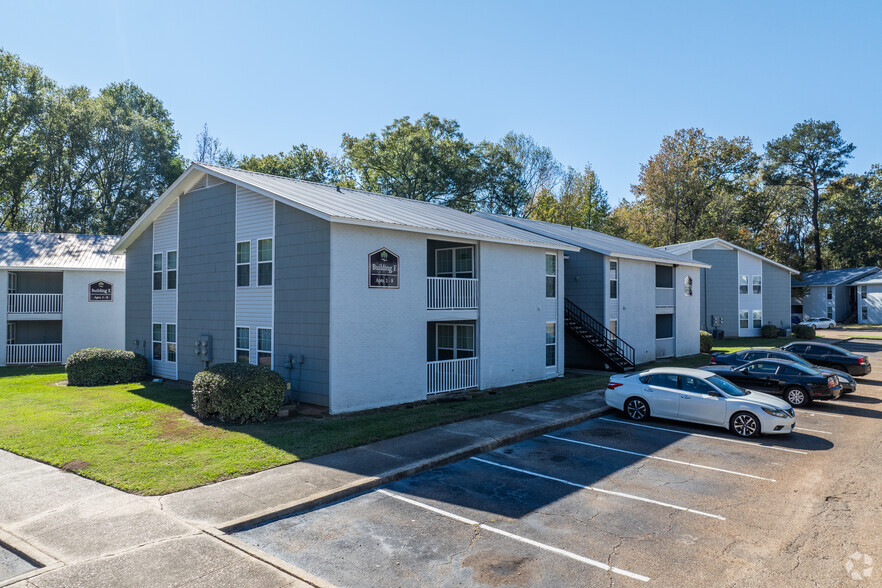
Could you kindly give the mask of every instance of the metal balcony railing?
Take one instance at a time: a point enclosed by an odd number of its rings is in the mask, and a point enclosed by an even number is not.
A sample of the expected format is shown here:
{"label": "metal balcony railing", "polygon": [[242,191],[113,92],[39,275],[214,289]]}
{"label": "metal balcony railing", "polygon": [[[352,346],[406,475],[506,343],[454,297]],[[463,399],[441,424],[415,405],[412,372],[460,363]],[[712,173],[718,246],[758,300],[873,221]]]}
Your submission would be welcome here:
{"label": "metal balcony railing", "polygon": [[428,385],[427,390],[429,395],[450,392],[465,389],[479,387],[478,357],[433,361],[427,363],[427,369]]}
{"label": "metal balcony railing", "polygon": [[12,365],[56,364],[61,362],[61,349],[62,345],[59,343],[42,344],[6,344],[6,365]]}
{"label": "metal balcony railing", "polygon": [[434,310],[478,309],[478,279],[469,278],[427,277],[427,309]]}
{"label": "metal balcony railing", "polygon": [[656,339],[656,359],[665,358],[674,356],[674,337],[668,338]]}
{"label": "metal balcony railing", "polygon": [[656,287],[656,308],[672,308],[674,305],[674,288],[668,288]]}
{"label": "metal balcony railing", "polygon": [[9,293],[7,300],[7,312],[11,314],[37,314],[62,313],[62,294],[37,294]]}

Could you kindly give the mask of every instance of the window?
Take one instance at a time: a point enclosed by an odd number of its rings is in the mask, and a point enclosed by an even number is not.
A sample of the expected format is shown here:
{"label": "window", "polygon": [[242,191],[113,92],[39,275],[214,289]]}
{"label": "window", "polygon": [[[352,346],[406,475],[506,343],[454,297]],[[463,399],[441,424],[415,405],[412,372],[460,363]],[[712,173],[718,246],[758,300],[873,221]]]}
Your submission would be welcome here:
{"label": "window", "polygon": [[745,310],[739,310],[739,328],[745,329],[749,328],[749,312]]}
{"label": "window", "polygon": [[832,306],[828,306],[826,310],[826,315],[827,319],[833,319],[833,315],[834,309]]}
{"label": "window", "polygon": [[16,322],[7,322],[7,345],[14,345],[16,337]]}
{"label": "window", "polygon": [[272,239],[263,239],[258,241],[258,271],[257,286],[263,286],[272,285],[272,268],[273,250]]}
{"label": "window", "polygon": [[739,275],[739,294],[748,294],[748,284],[749,276],[745,275]]}
{"label": "window", "polygon": [[750,352],[745,354],[743,358],[746,361],[753,361],[759,359],[763,359],[769,356],[766,352]]}
{"label": "window", "polygon": [[176,325],[172,324],[166,324],[166,338],[167,360],[169,362],[176,362]]}
{"label": "window", "polygon": [[707,395],[712,392],[716,392],[713,387],[701,379],[693,376],[680,375],[679,378],[679,388],[684,391],[698,393]]}
{"label": "window", "polygon": [[862,306],[861,311],[861,316],[862,320],[868,320],[868,307],[866,306]]}
{"label": "window", "polygon": [[243,363],[250,363],[250,332],[249,328],[236,327],[236,333],[235,346],[236,344],[235,354],[236,362]]}
{"label": "window", "polygon": [[437,249],[435,252],[435,277],[443,277],[474,278],[473,247],[463,247],[458,248]]}
{"label": "window", "polygon": [[462,324],[438,324],[436,327],[436,340],[437,360],[443,360],[475,357],[474,326]]}
{"label": "window", "polygon": [[860,286],[860,298],[862,299],[866,299],[867,297],[867,286]]}
{"label": "window", "polygon": [[257,347],[257,364],[272,367],[272,333],[271,329],[267,329],[259,328],[257,331],[258,336]]}
{"label": "window", "polygon": [[553,323],[546,323],[546,367],[552,367],[556,365],[556,324],[552,322]]}
{"label": "window", "polygon": [[753,328],[757,329],[762,327],[762,310],[752,310]]}
{"label": "window", "polygon": [[656,317],[656,339],[666,339],[674,337],[673,328],[673,314],[658,314]]}
{"label": "window", "polygon": [[155,253],[153,257],[153,290],[162,290],[162,281],[163,259],[162,253]]}
{"label": "window", "polygon": [[800,376],[805,375],[805,371],[798,368],[794,366],[780,366],[778,371],[778,375],[791,376]]}
{"label": "window", "polygon": [[752,275],[752,294],[762,294],[762,275]]}
{"label": "window", "polygon": [[747,366],[747,371],[753,373],[762,373],[773,374],[777,372],[778,365],[773,363],[759,362]]}
{"label": "window", "polygon": [[673,288],[673,267],[667,266],[655,265],[655,286],[658,288]]}
{"label": "window", "polygon": [[162,360],[162,324],[152,324],[152,344],[153,360],[158,361]]}
{"label": "window", "polygon": [[236,283],[238,287],[245,287],[250,286],[250,242],[240,242],[236,244]]}
{"label": "window", "polygon": [[678,376],[674,374],[653,374],[650,378],[650,385],[674,389],[678,389],[679,386],[678,381]]}
{"label": "window", "polygon": [[556,254],[546,254],[545,259],[546,289],[546,298],[556,298]]}
{"label": "window", "polygon": [[828,300],[832,300],[833,298],[833,288],[831,287],[827,287],[826,290],[826,299]]}
{"label": "window", "polygon": [[167,284],[166,286],[168,290],[172,290],[176,289],[177,277],[177,251],[171,251],[167,253]]}
{"label": "window", "polygon": [[787,350],[794,353],[802,353],[806,351],[808,347],[808,344],[799,343],[795,343],[797,344],[792,344],[786,347]]}
{"label": "window", "polygon": [[8,275],[8,293],[17,293],[17,274],[11,271]]}
{"label": "window", "polygon": [[609,261],[609,295],[610,299],[617,299],[617,261]]}

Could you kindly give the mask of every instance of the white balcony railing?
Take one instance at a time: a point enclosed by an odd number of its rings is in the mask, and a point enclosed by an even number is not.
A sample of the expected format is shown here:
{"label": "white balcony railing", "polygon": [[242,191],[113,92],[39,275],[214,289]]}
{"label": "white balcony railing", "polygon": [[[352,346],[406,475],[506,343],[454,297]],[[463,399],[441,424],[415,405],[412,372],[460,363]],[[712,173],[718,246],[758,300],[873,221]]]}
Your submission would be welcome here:
{"label": "white balcony railing", "polygon": [[665,358],[674,356],[674,337],[669,338],[656,339],[656,359]]}
{"label": "white balcony railing", "polygon": [[428,387],[428,395],[478,387],[479,383],[478,357],[433,361],[427,363]]}
{"label": "white balcony railing", "polygon": [[62,294],[34,294],[8,293],[7,313],[34,314],[62,313]]}
{"label": "white balcony railing", "polygon": [[478,279],[467,278],[427,277],[427,308],[431,310],[478,309]]}
{"label": "white balcony railing", "polygon": [[667,308],[674,306],[674,288],[668,288],[656,287],[656,307],[658,308],[662,307]]}
{"label": "white balcony railing", "polygon": [[6,345],[6,365],[12,365],[54,364],[61,363],[61,349],[62,345],[59,343],[52,343],[48,344],[10,344]]}

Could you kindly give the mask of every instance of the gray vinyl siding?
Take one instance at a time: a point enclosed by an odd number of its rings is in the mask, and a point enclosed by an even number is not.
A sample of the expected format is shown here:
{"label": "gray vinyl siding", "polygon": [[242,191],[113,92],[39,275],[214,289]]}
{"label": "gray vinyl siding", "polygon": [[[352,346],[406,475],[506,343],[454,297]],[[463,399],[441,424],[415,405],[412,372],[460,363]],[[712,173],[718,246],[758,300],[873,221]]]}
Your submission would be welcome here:
{"label": "gray vinyl siding", "polygon": [[213,364],[233,361],[235,285],[235,184],[225,183],[192,192],[182,195],[180,203],[180,215],[178,289],[178,379],[191,381],[197,372],[204,369],[204,364],[198,360],[194,352],[196,338],[204,334],[212,336]]}
{"label": "gray vinyl siding", "polygon": [[790,289],[791,281],[790,273],[765,262],[763,263],[762,296],[763,324],[772,324],[779,327],[788,328],[791,324],[791,293]]}
{"label": "gray vinyl siding", "polygon": [[11,270],[11,273],[15,273],[17,282],[16,289],[16,293],[26,294],[30,293],[39,294],[58,294],[63,293],[63,271],[49,272],[44,272],[22,271]]}
{"label": "gray vinyl siding", "polygon": [[592,317],[602,323],[604,322],[604,306],[606,289],[604,282],[604,255],[589,250],[583,249],[578,252],[569,252],[565,254],[567,258],[564,263],[564,277],[565,297],[571,301]]}
{"label": "gray vinyl siding", "polygon": [[693,253],[693,260],[704,262],[713,266],[708,269],[702,269],[701,276],[701,329],[707,331],[713,330],[711,316],[721,316],[723,320],[722,330],[726,333],[726,337],[738,337],[738,251],[724,250],[695,249]]}
{"label": "gray vinyl siding", "polygon": [[849,290],[850,287],[846,285],[839,285],[834,287],[834,300],[835,304],[834,315],[834,320],[838,322],[845,322],[849,317],[852,310],[852,302],[850,297],[851,293]]}
{"label": "gray vinyl siding", "polygon": [[126,250],[125,311],[125,348],[150,358],[151,344],[152,288],[152,270],[153,236],[152,226],[147,226],[143,232]]}
{"label": "gray vinyl siding", "polygon": [[[325,406],[329,406],[329,338],[330,284],[330,223],[288,206],[276,207],[275,249],[274,369],[288,379],[289,371],[283,367],[291,353],[295,359],[295,367],[290,372],[293,396],[301,401]],[[304,362],[297,366],[296,357],[304,355]]]}

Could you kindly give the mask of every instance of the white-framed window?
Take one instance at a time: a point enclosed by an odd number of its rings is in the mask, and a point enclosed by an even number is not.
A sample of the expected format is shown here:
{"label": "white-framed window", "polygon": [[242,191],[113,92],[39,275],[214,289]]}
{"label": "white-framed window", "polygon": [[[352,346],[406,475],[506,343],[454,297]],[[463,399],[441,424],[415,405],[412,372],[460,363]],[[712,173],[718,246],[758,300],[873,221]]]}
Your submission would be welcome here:
{"label": "white-framed window", "polygon": [[617,261],[609,261],[609,295],[610,299],[617,299],[617,281],[618,283],[617,268],[618,266]]}
{"label": "white-framed window", "polygon": [[556,323],[552,322],[548,322],[546,325],[546,367],[552,367],[556,365]]}
{"label": "white-framed window", "polygon": [[833,288],[831,287],[826,287],[826,298],[829,302],[829,300],[833,300]]}
{"label": "white-framed window", "polygon": [[235,332],[235,360],[239,363],[250,363],[250,329],[247,327],[236,327]]}
{"label": "white-framed window", "polygon": [[173,363],[176,362],[176,324],[166,324],[166,360]]}
{"label": "white-framed window", "polygon": [[475,334],[474,325],[466,324],[436,324],[436,352],[437,360],[444,360],[475,357]]}
{"label": "white-framed window", "polygon": [[860,298],[862,299],[866,299],[867,297],[867,287],[865,284],[864,286],[860,286]]}
{"label": "white-framed window", "polygon": [[546,298],[556,298],[556,262],[557,258],[556,254],[548,253],[545,256],[546,293]]}
{"label": "white-framed window", "polygon": [[162,361],[162,324],[158,323],[154,323],[152,326],[152,356],[154,361]]}
{"label": "white-framed window", "polygon": [[258,365],[264,365],[272,368],[272,329],[258,328],[257,331],[257,361]]}
{"label": "white-framed window", "polygon": [[177,281],[177,251],[170,251],[166,253],[166,265],[167,269],[166,282],[166,287],[168,290],[172,290],[176,289]]}
{"label": "white-framed window", "polygon": [[739,328],[745,329],[749,328],[749,311],[745,310],[739,310]]}
{"label": "white-framed window", "polygon": [[245,287],[250,286],[251,260],[251,250],[249,241],[245,241],[236,243],[236,283],[237,287]]}
{"label": "white-framed window", "polygon": [[16,322],[7,322],[7,345],[14,345],[16,337]]}
{"label": "white-framed window", "polygon": [[257,274],[257,286],[267,286],[272,285],[273,271],[273,239],[269,238],[267,239],[261,239],[257,241],[258,257]]}
{"label": "white-framed window", "polygon": [[162,289],[163,282],[162,278],[163,262],[163,253],[154,253],[153,258],[153,290],[157,291]]}
{"label": "white-framed window", "polygon": [[12,294],[17,292],[17,273],[13,272],[8,272],[8,293]]}
{"label": "white-framed window", "polygon": [[752,275],[752,294],[762,294],[762,275]]}
{"label": "white-framed window", "polygon": [[762,310],[753,310],[752,312],[753,328],[757,329],[762,327]]}
{"label": "white-framed window", "polygon": [[862,306],[861,311],[861,316],[862,320],[868,320],[868,307],[866,306]]}
{"label": "white-framed window", "polygon": [[474,248],[470,246],[466,247],[437,249],[435,252],[435,260],[436,266],[435,277],[442,277],[474,278]]}
{"label": "white-framed window", "polygon": [[827,309],[826,314],[827,318],[832,320],[833,319],[834,309],[832,306],[828,306]]}
{"label": "white-framed window", "polygon": [[739,294],[748,294],[749,280],[749,275],[739,275]]}

